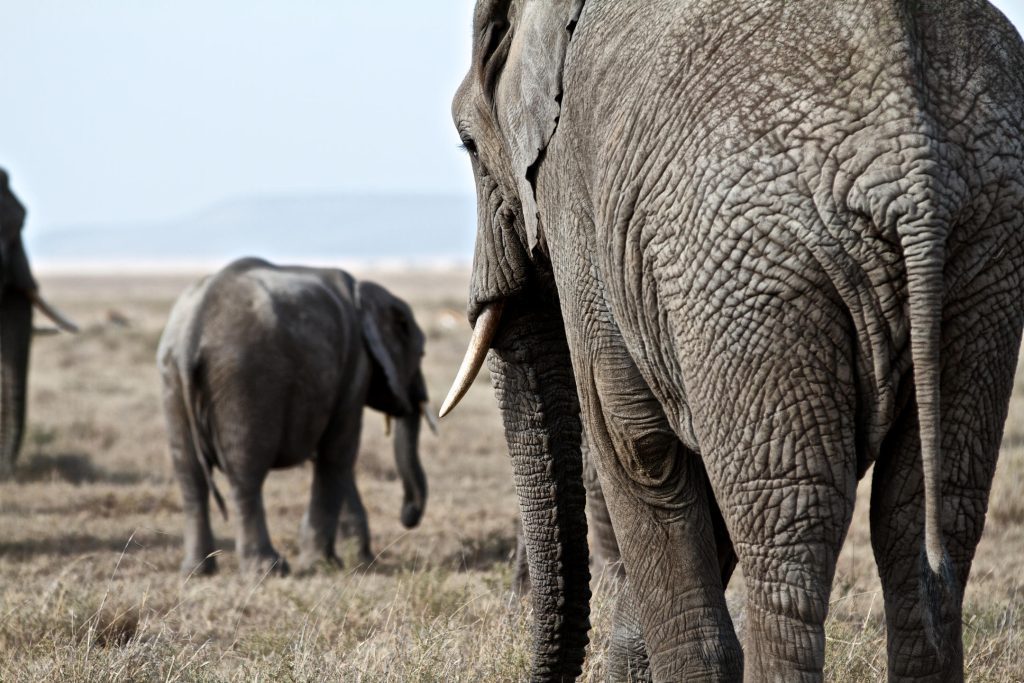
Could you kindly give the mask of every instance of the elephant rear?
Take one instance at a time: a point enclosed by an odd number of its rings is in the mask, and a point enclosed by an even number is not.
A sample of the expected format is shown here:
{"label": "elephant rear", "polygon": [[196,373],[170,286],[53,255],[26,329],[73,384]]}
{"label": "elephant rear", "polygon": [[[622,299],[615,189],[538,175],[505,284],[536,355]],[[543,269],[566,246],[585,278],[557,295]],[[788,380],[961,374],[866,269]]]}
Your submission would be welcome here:
{"label": "elephant rear", "polygon": [[331,417],[343,380],[360,384],[359,376],[369,371],[358,363],[338,361],[360,357],[348,347],[361,346],[361,339],[347,336],[342,320],[356,316],[353,307],[328,288],[316,273],[282,272],[261,261],[244,261],[233,264],[209,280],[191,303],[177,357],[182,375],[190,378],[191,402],[195,407],[198,428],[219,467],[231,469],[233,460],[258,461],[267,468],[288,467],[312,457]]}

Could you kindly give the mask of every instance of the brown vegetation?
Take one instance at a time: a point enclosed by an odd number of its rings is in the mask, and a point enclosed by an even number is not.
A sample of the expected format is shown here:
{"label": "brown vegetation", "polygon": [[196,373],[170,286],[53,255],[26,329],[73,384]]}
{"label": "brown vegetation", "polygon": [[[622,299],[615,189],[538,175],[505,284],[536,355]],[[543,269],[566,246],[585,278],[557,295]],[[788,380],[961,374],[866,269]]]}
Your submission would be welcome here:
{"label": "brown vegetation", "polygon": [[[239,575],[234,559],[231,522],[215,519],[222,572],[210,579],[179,577],[182,520],[179,494],[167,460],[154,353],[168,307],[189,277],[66,277],[43,278],[46,294],[84,324],[79,337],[38,337],[33,350],[29,424],[15,483],[0,484],[0,681],[73,680],[255,680],[472,681],[521,679],[529,664],[528,610],[509,598],[516,508],[500,425],[486,377],[482,377],[436,438],[425,433],[421,449],[431,495],[421,527],[407,532],[398,522],[401,494],[380,415],[366,412],[359,479],[378,557],[371,567],[354,568],[354,548],[344,549],[345,571],[267,580]],[[965,646],[968,681],[1024,680],[1024,626],[1021,570],[1024,547],[1024,375],[1009,418],[986,529],[966,598]],[[866,482],[836,577],[829,629],[827,672],[830,681],[875,681],[885,677],[883,606],[869,543]],[[381,273],[377,279],[411,302],[429,339],[425,372],[436,409],[460,360],[468,334],[463,311],[467,273]],[[310,480],[309,467],[274,473],[267,484],[267,510],[275,545],[291,559]],[[599,589],[585,680],[603,680],[602,652],[609,626],[612,597]],[[742,580],[730,589],[734,604],[741,604]]]}

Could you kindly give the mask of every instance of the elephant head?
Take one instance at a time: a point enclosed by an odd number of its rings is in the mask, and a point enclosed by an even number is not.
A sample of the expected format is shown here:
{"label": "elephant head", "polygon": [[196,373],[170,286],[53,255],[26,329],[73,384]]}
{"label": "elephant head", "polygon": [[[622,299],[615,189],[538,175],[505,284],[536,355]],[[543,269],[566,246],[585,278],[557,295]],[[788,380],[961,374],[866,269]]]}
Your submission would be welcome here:
{"label": "elephant head", "polygon": [[394,451],[396,463],[403,484],[404,496],[401,520],[405,527],[412,528],[419,523],[425,507],[427,492],[426,480],[418,455],[418,440],[421,417],[425,418],[433,430],[433,423],[427,407],[428,394],[420,366],[426,339],[417,325],[408,305],[377,284],[363,281],[356,284],[356,298],[361,317],[363,335],[373,366],[367,401],[367,406],[385,413],[389,421],[393,417],[398,420],[394,434]]}
{"label": "elephant head", "polygon": [[39,295],[38,287],[31,271],[21,234],[26,216],[26,210],[11,190],[7,173],[0,168],[0,479],[8,478],[12,474],[22,438],[25,417],[27,378],[30,344],[32,333],[32,306],[36,306],[62,328],[71,331],[77,330],[74,324],[44,301]]}
{"label": "elephant head", "polygon": [[536,176],[559,120],[562,91],[562,74],[572,33],[582,10],[583,0],[479,0],[475,13],[472,66],[454,98],[453,115],[460,137],[471,158],[477,188],[478,226],[468,314],[475,327],[469,351],[440,414],[449,412],[468,389],[490,349],[490,366],[511,456],[529,560],[535,612],[533,676],[548,679],[572,678],[580,674],[589,625],[589,577],[581,461],[579,405],[563,324],[537,208]]}

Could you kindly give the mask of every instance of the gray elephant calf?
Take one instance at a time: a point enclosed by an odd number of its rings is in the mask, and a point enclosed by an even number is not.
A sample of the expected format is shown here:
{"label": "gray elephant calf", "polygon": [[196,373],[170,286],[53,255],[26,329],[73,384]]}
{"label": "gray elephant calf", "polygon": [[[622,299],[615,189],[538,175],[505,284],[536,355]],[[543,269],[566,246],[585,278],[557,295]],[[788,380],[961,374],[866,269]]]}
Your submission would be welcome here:
{"label": "gray elephant calf", "polygon": [[306,568],[320,561],[339,565],[333,544],[344,506],[345,528],[356,528],[362,560],[370,559],[369,533],[354,474],[364,404],[397,419],[393,448],[405,492],[400,520],[409,529],[419,524],[428,492],[417,449],[420,421],[427,395],[420,365],[425,340],[407,304],[372,282],[360,282],[341,270],[275,266],[259,259],[242,259],[187,289],[175,304],[158,350],[171,457],[182,489],[186,519],[184,573],[215,571],[214,546],[209,517],[210,488],[223,512],[224,504],[212,481],[214,466],[225,472],[238,515],[238,547],[243,568],[285,574],[289,567],[271,545],[260,491],[270,469],[294,466],[312,458],[314,469],[311,499],[300,528],[301,565]]}

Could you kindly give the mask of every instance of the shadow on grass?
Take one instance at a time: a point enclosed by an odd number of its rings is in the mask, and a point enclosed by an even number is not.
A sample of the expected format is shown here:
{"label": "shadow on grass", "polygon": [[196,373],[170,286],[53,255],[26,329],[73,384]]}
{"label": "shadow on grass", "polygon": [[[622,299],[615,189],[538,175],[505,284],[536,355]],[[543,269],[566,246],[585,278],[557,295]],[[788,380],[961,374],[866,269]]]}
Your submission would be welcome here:
{"label": "shadow on grass", "polygon": [[128,554],[180,545],[182,540],[177,536],[162,534],[131,540],[119,537],[101,537],[90,534],[73,532],[52,537],[11,541],[0,540],[0,556],[6,561],[26,561],[38,556],[65,557],[107,552]]}
{"label": "shadow on grass", "polygon": [[499,567],[508,565],[512,562],[516,541],[514,533],[493,532],[484,536],[464,538],[461,545],[457,550],[433,556],[421,554],[414,556],[399,556],[386,550],[380,553],[370,566],[362,566],[348,562],[345,566],[359,571],[389,576],[421,571],[425,569],[441,569],[454,572],[487,572]]}
{"label": "shadow on grass", "polygon": [[73,484],[94,483],[107,483],[125,485],[140,483],[146,478],[140,473],[125,471],[110,471],[93,465],[89,455],[82,453],[60,453],[54,454],[37,452],[32,454],[15,467],[15,480],[20,483],[55,481],[61,481]]}

